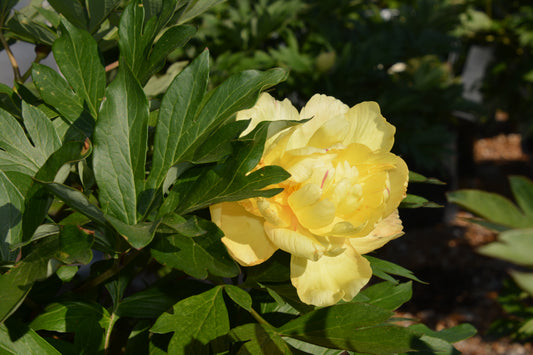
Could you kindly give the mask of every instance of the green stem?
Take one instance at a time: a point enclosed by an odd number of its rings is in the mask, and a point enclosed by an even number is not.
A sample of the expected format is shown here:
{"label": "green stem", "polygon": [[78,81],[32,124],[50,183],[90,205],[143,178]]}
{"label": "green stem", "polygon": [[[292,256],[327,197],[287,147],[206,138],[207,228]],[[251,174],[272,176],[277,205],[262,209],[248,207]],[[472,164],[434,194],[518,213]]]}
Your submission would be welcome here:
{"label": "green stem", "polygon": [[140,254],[140,251],[134,250],[124,258],[122,263],[115,263],[112,267],[101,274],[94,278],[89,280],[76,289],[75,288],[75,292],[81,292],[96,286],[102,283],[111,278],[117,274]]}
{"label": "green stem", "polygon": [[111,335],[114,325],[118,319],[115,313],[112,313],[111,316],[110,320],[109,325],[106,330],[105,341],[104,348],[105,354],[108,354]]}
{"label": "green stem", "polygon": [[0,29],[0,42],[4,48],[5,51],[10,61],[12,67],[13,69],[15,82],[22,83],[22,80],[20,72],[19,66],[6,40],[2,31]]}
{"label": "green stem", "polygon": [[274,328],[271,324],[266,321],[261,315],[252,308],[250,308],[249,312],[252,316],[254,318],[262,325],[264,325],[271,328]]}

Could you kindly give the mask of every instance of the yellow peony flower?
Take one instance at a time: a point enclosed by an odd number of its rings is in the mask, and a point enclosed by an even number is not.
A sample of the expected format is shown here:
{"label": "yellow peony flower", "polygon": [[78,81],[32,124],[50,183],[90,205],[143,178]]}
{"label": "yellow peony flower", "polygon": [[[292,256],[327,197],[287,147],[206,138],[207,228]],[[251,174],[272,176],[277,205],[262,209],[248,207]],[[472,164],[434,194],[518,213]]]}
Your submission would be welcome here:
{"label": "yellow peony flower", "polygon": [[269,133],[260,165],[279,165],[292,174],[290,178],[275,186],[285,189],[273,198],[254,198],[237,202],[227,202],[210,206],[212,220],[221,228],[225,235],[222,239],[232,257],[244,266],[258,265],[268,259],[276,250],[281,249],[291,254],[291,280],[303,302],[319,306],[333,305],[340,300],[349,301],[366,285],[372,274],[369,262],[360,255],[373,251],[403,234],[397,208],[406,193],[408,178],[408,168],[403,160],[390,152],[394,141],[395,127],[388,123],[381,114],[376,102],[364,102],[351,108],[334,98],[323,95],[314,95],[299,114],[288,100],[277,101],[268,94],[262,94],[253,108],[239,112],[236,119],[251,119],[250,127],[243,134],[250,132],[260,121],[295,120],[312,119],[301,124]]}

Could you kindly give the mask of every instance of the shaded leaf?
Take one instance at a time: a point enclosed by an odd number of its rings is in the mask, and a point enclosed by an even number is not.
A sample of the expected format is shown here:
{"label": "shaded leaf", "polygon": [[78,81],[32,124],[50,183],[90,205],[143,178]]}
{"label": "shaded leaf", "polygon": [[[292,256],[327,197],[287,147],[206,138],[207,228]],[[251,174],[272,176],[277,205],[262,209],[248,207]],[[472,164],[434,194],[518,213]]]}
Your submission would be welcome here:
{"label": "shaded leaf", "polygon": [[252,299],[249,293],[239,287],[231,285],[224,285],[224,289],[228,296],[237,304],[249,312],[252,308]]}
{"label": "shaded leaf", "polygon": [[30,329],[21,336],[15,340],[12,340],[10,336],[7,328],[4,324],[0,324],[0,352],[6,355],[11,354],[15,355],[24,354],[61,355],[62,354],[34,331]]}
{"label": "shaded leaf", "polygon": [[394,275],[403,277],[422,283],[426,283],[416,277],[413,272],[400,266],[390,262],[373,257],[368,255],[363,255],[371,264],[372,270],[374,275],[385,280],[390,282],[397,283],[397,281],[389,275]]}
{"label": "shaded leaf", "polygon": [[208,291],[198,295],[187,298],[174,305],[172,314],[166,313],[159,317],[151,329],[153,333],[162,333],[175,332],[169,344],[169,353],[182,353],[192,344],[196,344],[201,348],[213,340],[228,333],[230,329],[229,324],[229,320],[222,294],[222,286],[217,286]]}
{"label": "shaded leaf", "polygon": [[510,271],[511,276],[518,286],[528,293],[532,298],[533,296],[533,272],[525,272],[513,270],[514,271]]}
{"label": "shaded leaf", "polygon": [[66,18],[73,24],[78,27],[83,29],[87,29],[88,25],[88,17],[86,9],[82,6],[80,1],[74,0],[76,1],[54,0],[48,0],[49,3],[58,13],[62,14]]}
{"label": "shaded leaf", "polygon": [[387,320],[394,314],[390,311],[368,304],[356,303],[345,303],[316,310],[305,314],[294,320],[290,321],[278,329],[279,334],[284,335],[329,348],[341,349],[374,354],[387,354],[411,350],[413,342],[416,338],[413,332],[401,327],[383,324]]}
{"label": "shaded leaf", "polygon": [[93,33],[97,30],[99,26],[107,17],[111,12],[120,2],[120,0],[87,0],[87,9],[89,21],[88,28],[89,32]]}
{"label": "shaded leaf", "polygon": [[208,233],[204,235],[194,238],[178,234],[158,238],[153,244],[151,248],[152,254],[157,261],[165,265],[181,270],[198,279],[204,279],[208,276],[208,272],[214,275],[225,277],[233,277],[239,274],[239,268],[227,252],[225,247],[220,240],[223,234],[214,223],[204,220],[199,220],[199,226]]}
{"label": "shaded leaf", "polygon": [[288,345],[276,332],[273,328],[257,323],[250,323],[242,325],[231,330],[230,335],[233,340],[239,342],[244,342],[244,343],[236,354],[263,354],[267,355],[272,354],[292,354],[292,353]]}
{"label": "shaded leaf", "polygon": [[24,258],[22,262],[8,272],[0,276],[0,308],[0,323],[9,317],[20,305],[30,290],[34,282],[40,280],[44,279],[54,273],[61,264],[53,261],[53,259],[66,263],[80,263],[87,262],[92,238],[80,230],[76,227],[70,226],[66,231],[59,234],[48,237],[39,242],[28,255]]}
{"label": "shaded leaf", "polygon": [[79,301],[64,301],[62,302],[49,304],[45,309],[43,313],[39,314],[29,325],[33,330],[42,330],[55,331],[64,333],[69,332],[77,332],[81,325],[85,322],[93,321],[100,324],[102,328],[106,329],[111,321],[110,316],[106,309],[99,304]]}
{"label": "shaded leaf", "polygon": [[24,197],[17,188],[4,173],[1,169],[0,172],[0,261],[15,261],[18,251],[11,251],[11,245],[21,242],[22,222],[22,214],[24,206]]}
{"label": "shaded leaf", "polygon": [[412,183],[424,183],[442,185],[447,184],[435,178],[428,178],[422,175],[412,171],[409,171],[409,182]]}
{"label": "shaded leaf", "polygon": [[399,208],[419,208],[423,207],[430,208],[439,208],[443,207],[443,206],[430,201],[420,196],[415,195],[411,194],[407,194],[407,195],[402,201],[400,204]]}

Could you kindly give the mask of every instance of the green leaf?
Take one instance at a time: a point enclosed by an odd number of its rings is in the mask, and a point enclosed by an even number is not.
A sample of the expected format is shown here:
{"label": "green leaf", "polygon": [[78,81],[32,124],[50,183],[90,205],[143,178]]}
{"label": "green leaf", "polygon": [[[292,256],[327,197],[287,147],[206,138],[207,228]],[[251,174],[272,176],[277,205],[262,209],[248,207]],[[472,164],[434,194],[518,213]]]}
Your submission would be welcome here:
{"label": "green leaf", "polygon": [[205,347],[209,342],[228,333],[230,329],[228,316],[225,304],[223,299],[221,286],[216,286],[210,290],[201,294],[187,298],[174,305],[172,314],[166,313],[160,316],[150,330],[155,333],[162,333],[175,332],[170,342],[168,352],[174,354],[181,354],[192,345],[196,344],[201,348]]}
{"label": "green leaf", "polygon": [[61,267],[56,271],[56,275],[64,282],[70,282],[78,272],[78,266],[72,265],[66,265]]}
{"label": "green leaf", "polygon": [[32,78],[35,85],[38,89],[41,96],[46,103],[53,107],[70,123],[78,130],[87,136],[91,136],[94,126],[94,119],[89,111],[88,107],[84,106],[84,102],[82,98],[74,93],[69,85],[61,75],[54,70],[44,65],[34,63],[32,69]]}
{"label": "green leaf", "polygon": [[233,150],[232,141],[238,138],[241,133],[246,129],[250,121],[248,120],[238,120],[240,121],[231,122],[222,126],[218,129],[206,140],[205,144],[203,144],[196,150],[192,161],[196,164],[210,163],[219,161],[223,158],[231,154]]}
{"label": "green leaf", "polygon": [[239,287],[231,285],[224,285],[224,289],[228,296],[237,304],[249,312],[252,308],[252,299],[249,293]]}
{"label": "green leaf", "polygon": [[8,329],[5,324],[0,324],[0,353],[7,355],[10,354],[15,355],[24,354],[58,355],[62,354],[34,331],[30,329],[26,331],[23,335],[13,340],[11,338]]}
{"label": "green leaf", "polygon": [[[136,77],[144,84],[149,77],[148,72],[152,70],[154,65],[157,66],[162,58],[160,57],[165,51],[162,45],[168,45],[167,39],[182,40],[187,41],[189,38],[182,38],[176,35],[170,35],[158,48],[152,63],[149,60],[152,52],[157,49],[152,49],[153,42],[160,30],[168,23],[176,8],[177,0],[168,0],[160,3],[155,10],[148,6],[145,19],[145,6],[138,0],[133,0],[124,10],[119,23],[119,46],[120,52]],[[150,2],[148,5],[154,4]]]}
{"label": "green leaf", "polygon": [[146,64],[142,69],[139,81],[144,84],[148,79],[162,68],[168,55],[177,48],[181,47],[186,44],[196,32],[196,27],[185,25],[175,26],[168,28],[153,46]]}
{"label": "green leaf", "polygon": [[257,323],[251,323],[242,325],[231,330],[230,335],[233,340],[237,342],[244,342],[237,354],[262,354],[266,355],[273,354],[292,354],[292,353],[288,345],[276,332],[273,328]]}
{"label": "green leaf", "polygon": [[197,111],[206,92],[209,68],[208,63],[208,52],[206,50],[176,77],[168,89],[161,102],[154,140],[154,150],[151,170],[146,183],[148,189],[157,190],[163,182],[170,167],[176,164],[181,149],[179,144],[182,135],[186,135],[193,125],[199,125],[194,120]]}
{"label": "green leaf", "polygon": [[497,241],[488,244],[480,247],[476,250],[482,254],[488,256],[505,260],[519,265],[528,266],[533,266],[533,259],[531,256],[531,252],[533,249],[533,229],[518,229],[514,230],[510,230],[500,233]]}
{"label": "green leaf", "polygon": [[105,216],[106,219],[122,237],[126,239],[130,245],[137,249],[140,249],[148,245],[153,239],[160,222],[160,220],[152,222],[143,222],[133,225],[127,224],[121,221],[110,215]]}
{"label": "green leaf", "polygon": [[208,272],[214,275],[225,277],[234,277],[239,274],[239,268],[227,252],[225,247],[220,240],[223,234],[214,223],[204,220],[199,220],[199,226],[208,233],[204,235],[193,238],[178,234],[157,238],[151,248],[152,255],[157,261],[161,263],[183,271],[192,276],[199,279],[204,279],[208,276]]}
{"label": "green leaf", "polygon": [[0,108],[0,167],[5,171],[17,171],[29,175],[33,175],[45,161],[48,156],[46,156],[31,144],[23,129],[14,117]]}
{"label": "green leaf", "polygon": [[370,256],[364,254],[364,256],[371,264],[372,270],[374,275],[386,281],[397,283],[397,281],[392,277],[388,274],[404,277],[421,283],[425,283],[416,277],[411,271],[393,263]]}
{"label": "green leaf", "polygon": [[409,171],[409,182],[412,183],[424,183],[442,185],[447,184],[435,178],[428,178],[422,175],[412,171]]}
{"label": "green leaf", "polygon": [[439,205],[424,198],[423,197],[411,194],[407,194],[407,195],[402,201],[399,207],[400,208],[419,208],[423,207],[430,208],[440,208],[444,206],[440,205]]}
{"label": "green leaf", "polygon": [[99,27],[102,22],[108,17],[111,12],[120,2],[120,0],[87,0],[87,8],[89,20],[88,29],[90,33],[94,33]]}
{"label": "green leaf", "polygon": [[164,312],[171,308],[176,302],[176,297],[172,297],[162,290],[158,288],[153,287],[148,289],[138,292],[128,297],[121,301],[115,313],[121,317],[144,318],[152,318],[159,317]]}
{"label": "green leaf", "polygon": [[[169,214],[162,219],[161,224],[169,228],[165,232],[173,234],[177,232],[179,234],[188,237],[195,237],[203,235],[207,233],[200,225],[200,221],[197,216],[192,215],[185,218],[176,214]],[[159,228],[158,232],[162,232],[163,228]]]}
{"label": "green leaf", "polygon": [[103,212],[96,206],[90,203],[87,197],[80,191],[68,186],[57,183],[53,183],[39,182],[60,199],[68,205],[74,210],[88,217],[92,220],[102,225],[107,225],[107,221]]}
{"label": "green leaf", "polygon": [[394,310],[410,300],[412,293],[412,283],[409,282],[397,284],[390,282],[381,282],[381,283],[371,286],[363,290],[360,294],[361,295],[368,297],[367,303],[389,310]]}
{"label": "green leaf", "polygon": [[36,229],[43,221],[48,211],[51,201],[50,195],[40,182],[53,182],[57,177],[58,171],[67,164],[79,161],[86,158],[91,153],[90,145],[86,142],[68,142],[64,144],[47,159],[45,163],[36,174],[33,183],[25,197],[25,205],[22,222],[23,224],[23,233],[21,243],[29,242]]}
{"label": "green leaf", "polygon": [[18,95],[8,86],[0,82],[0,108],[1,108],[9,113],[19,119],[22,117],[21,110],[21,101]]}
{"label": "green leaf", "polygon": [[184,179],[178,179],[170,192],[169,197],[162,206],[162,211],[173,211],[182,214],[191,212],[209,205],[226,201],[235,201],[258,196],[271,197],[280,192],[279,188],[263,190],[267,186],[281,182],[291,176],[279,166],[266,166],[249,173],[260,161],[263,151],[268,125],[260,125],[257,129],[258,133],[256,139],[249,139],[233,142],[233,148],[234,152],[226,161],[213,167],[205,168],[193,183],[186,178],[193,174],[195,170],[190,170],[183,175]]}
{"label": "green leaf", "polygon": [[22,101],[22,113],[25,127],[36,149],[40,151],[44,157],[48,158],[53,153],[61,146],[61,140],[55,128],[52,123],[44,113],[39,109]]}
{"label": "green leaf", "polygon": [[77,95],[81,98],[93,117],[96,117],[104,94],[106,81],[104,67],[101,63],[96,42],[90,34],[83,30],[78,29],[66,21],[62,21],[62,36],[57,39],[53,45],[53,49],[54,57],[59,68]]}
{"label": "green leaf", "polygon": [[87,29],[88,25],[88,16],[86,10],[80,1],[50,0],[49,3],[57,12],[61,14],[66,18],[73,24],[78,28]]}
{"label": "green leaf", "polygon": [[476,334],[477,330],[470,324],[465,323],[453,327],[444,329],[440,331],[434,331],[430,329],[424,324],[416,324],[409,326],[410,329],[418,333],[438,338],[450,343],[455,343],[469,338]]}
{"label": "green leaf", "polygon": [[13,16],[9,20],[7,24],[9,31],[17,35],[13,37],[18,37],[26,41],[38,44],[52,45],[58,35],[51,29],[43,23],[33,21],[29,18],[18,12],[15,12]]}
{"label": "green leaf", "polygon": [[224,1],[225,0],[195,0],[193,1],[189,1],[186,7],[181,11],[179,19],[180,24],[187,22],[206,11],[210,8]]}
{"label": "green leaf", "polygon": [[405,328],[391,325],[381,324],[392,316],[393,312],[368,304],[356,303],[347,303],[319,309],[305,314],[287,323],[277,330],[280,334],[325,347],[375,354],[388,354],[412,350],[412,342],[416,339],[415,334]]}
{"label": "green leaf", "polygon": [[65,185],[53,183],[38,182],[52,193],[61,199],[72,208],[76,211],[88,217],[94,221],[105,227],[110,227],[118,233],[130,243],[134,247],[139,249],[144,247],[151,242],[159,225],[160,220],[152,222],[144,222],[133,225],[127,224],[110,215],[105,214],[96,206],[90,203],[86,196],[80,191]]}
{"label": "green leaf", "polygon": [[62,232],[58,235],[51,236],[40,241],[26,257],[22,262],[8,272],[0,276],[0,308],[0,323],[9,317],[20,305],[30,290],[34,282],[46,278],[55,272],[60,263],[55,262],[52,259],[58,260],[64,263],[82,263],[88,261],[88,255],[92,238],[75,227],[70,226],[78,231],[77,233],[70,228]]}
{"label": "green leaf", "polygon": [[106,99],[103,103],[94,133],[94,152],[93,165],[95,178],[99,187],[99,200],[104,212],[127,224],[134,225],[138,220],[138,200],[143,192],[148,131],[148,119],[149,113],[148,102],[141,87],[126,64],[122,62],[117,76],[106,90]]}
{"label": "green leaf", "polygon": [[43,330],[54,331],[63,333],[70,332],[76,332],[83,323],[93,321],[100,324],[102,328],[106,329],[111,321],[111,317],[105,308],[98,304],[79,301],[64,301],[62,302],[49,304],[45,309],[43,313],[39,314],[29,325],[33,330]]}
{"label": "green leaf", "polygon": [[527,178],[522,176],[510,176],[509,180],[513,195],[516,201],[522,210],[528,218],[533,218],[533,182]]}
{"label": "green leaf", "polygon": [[0,170],[0,261],[15,261],[18,251],[11,251],[11,245],[21,242],[22,222],[22,214],[24,206],[24,197],[17,188],[10,180],[3,171]]}
{"label": "green leaf", "polygon": [[506,198],[497,194],[476,190],[458,190],[447,194],[449,202],[455,203],[476,214],[492,222],[502,225],[515,228],[522,228],[533,227],[533,219],[527,217],[520,211],[516,205]]}
{"label": "green leaf", "polygon": [[[533,296],[533,272],[524,272],[512,270],[513,271],[510,271],[511,276],[518,286],[528,293],[532,298]],[[531,250],[533,249],[528,249]]]}

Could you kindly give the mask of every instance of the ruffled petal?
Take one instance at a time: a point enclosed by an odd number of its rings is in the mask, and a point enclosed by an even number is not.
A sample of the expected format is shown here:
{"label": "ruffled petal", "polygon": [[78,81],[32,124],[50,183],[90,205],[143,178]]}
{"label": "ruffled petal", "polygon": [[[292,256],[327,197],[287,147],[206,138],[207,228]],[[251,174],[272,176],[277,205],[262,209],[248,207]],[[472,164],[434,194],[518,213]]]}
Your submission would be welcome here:
{"label": "ruffled petal", "polygon": [[[300,116],[297,110],[287,98],[282,101],[277,101],[272,96],[267,93],[262,93],[259,98],[255,106],[250,109],[239,111],[237,114],[237,120],[243,120],[252,119],[246,130],[240,136],[244,136],[253,130],[260,122],[265,121],[299,120]],[[267,137],[268,138],[287,127],[287,123],[280,122],[280,125],[274,124],[270,125]]]}
{"label": "ruffled petal", "polygon": [[390,151],[394,143],[394,139],[395,127],[386,121],[382,115],[379,106],[376,102],[363,102],[353,107],[347,112],[345,116],[351,123],[350,131],[344,143],[346,145],[353,143],[357,143],[365,145],[372,150],[377,150]]}
{"label": "ruffled petal", "polygon": [[313,118],[297,127],[291,137],[287,145],[287,150],[295,149],[307,146],[309,141],[314,134],[318,130],[328,121],[336,117],[342,117],[350,108],[341,101],[329,96],[316,94],[312,97],[301,111],[300,114],[301,119]]}
{"label": "ruffled petal", "polygon": [[332,257],[324,255],[317,261],[312,261],[305,258],[294,256],[291,257],[291,280],[296,289],[300,299],[305,303],[320,306],[328,306],[336,304],[339,300],[350,301],[367,283],[373,274],[369,262],[351,248],[347,247],[344,252],[336,256]]}
{"label": "ruffled petal", "polygon": [[230,255],[240,264],[244,266],[251,266],[259,264],[268,259],[278,248],[270,242],[264,231],[264,218],[256,216],[248,212],[237,202],[226,202],[210,206],[211,217],[213,222],[223,231],[225,235],[221,240],[226,246]]}
{"label": "ruffled petal", "polygon": [[399,217],[398,210],[396,210],[381,221],[375,226],[374,230],[364,237],[350,238],[347,239],[349,244],[360,254],[364,254],[380,248],[388,242],[403,235],[403,228],[402,223]]}

